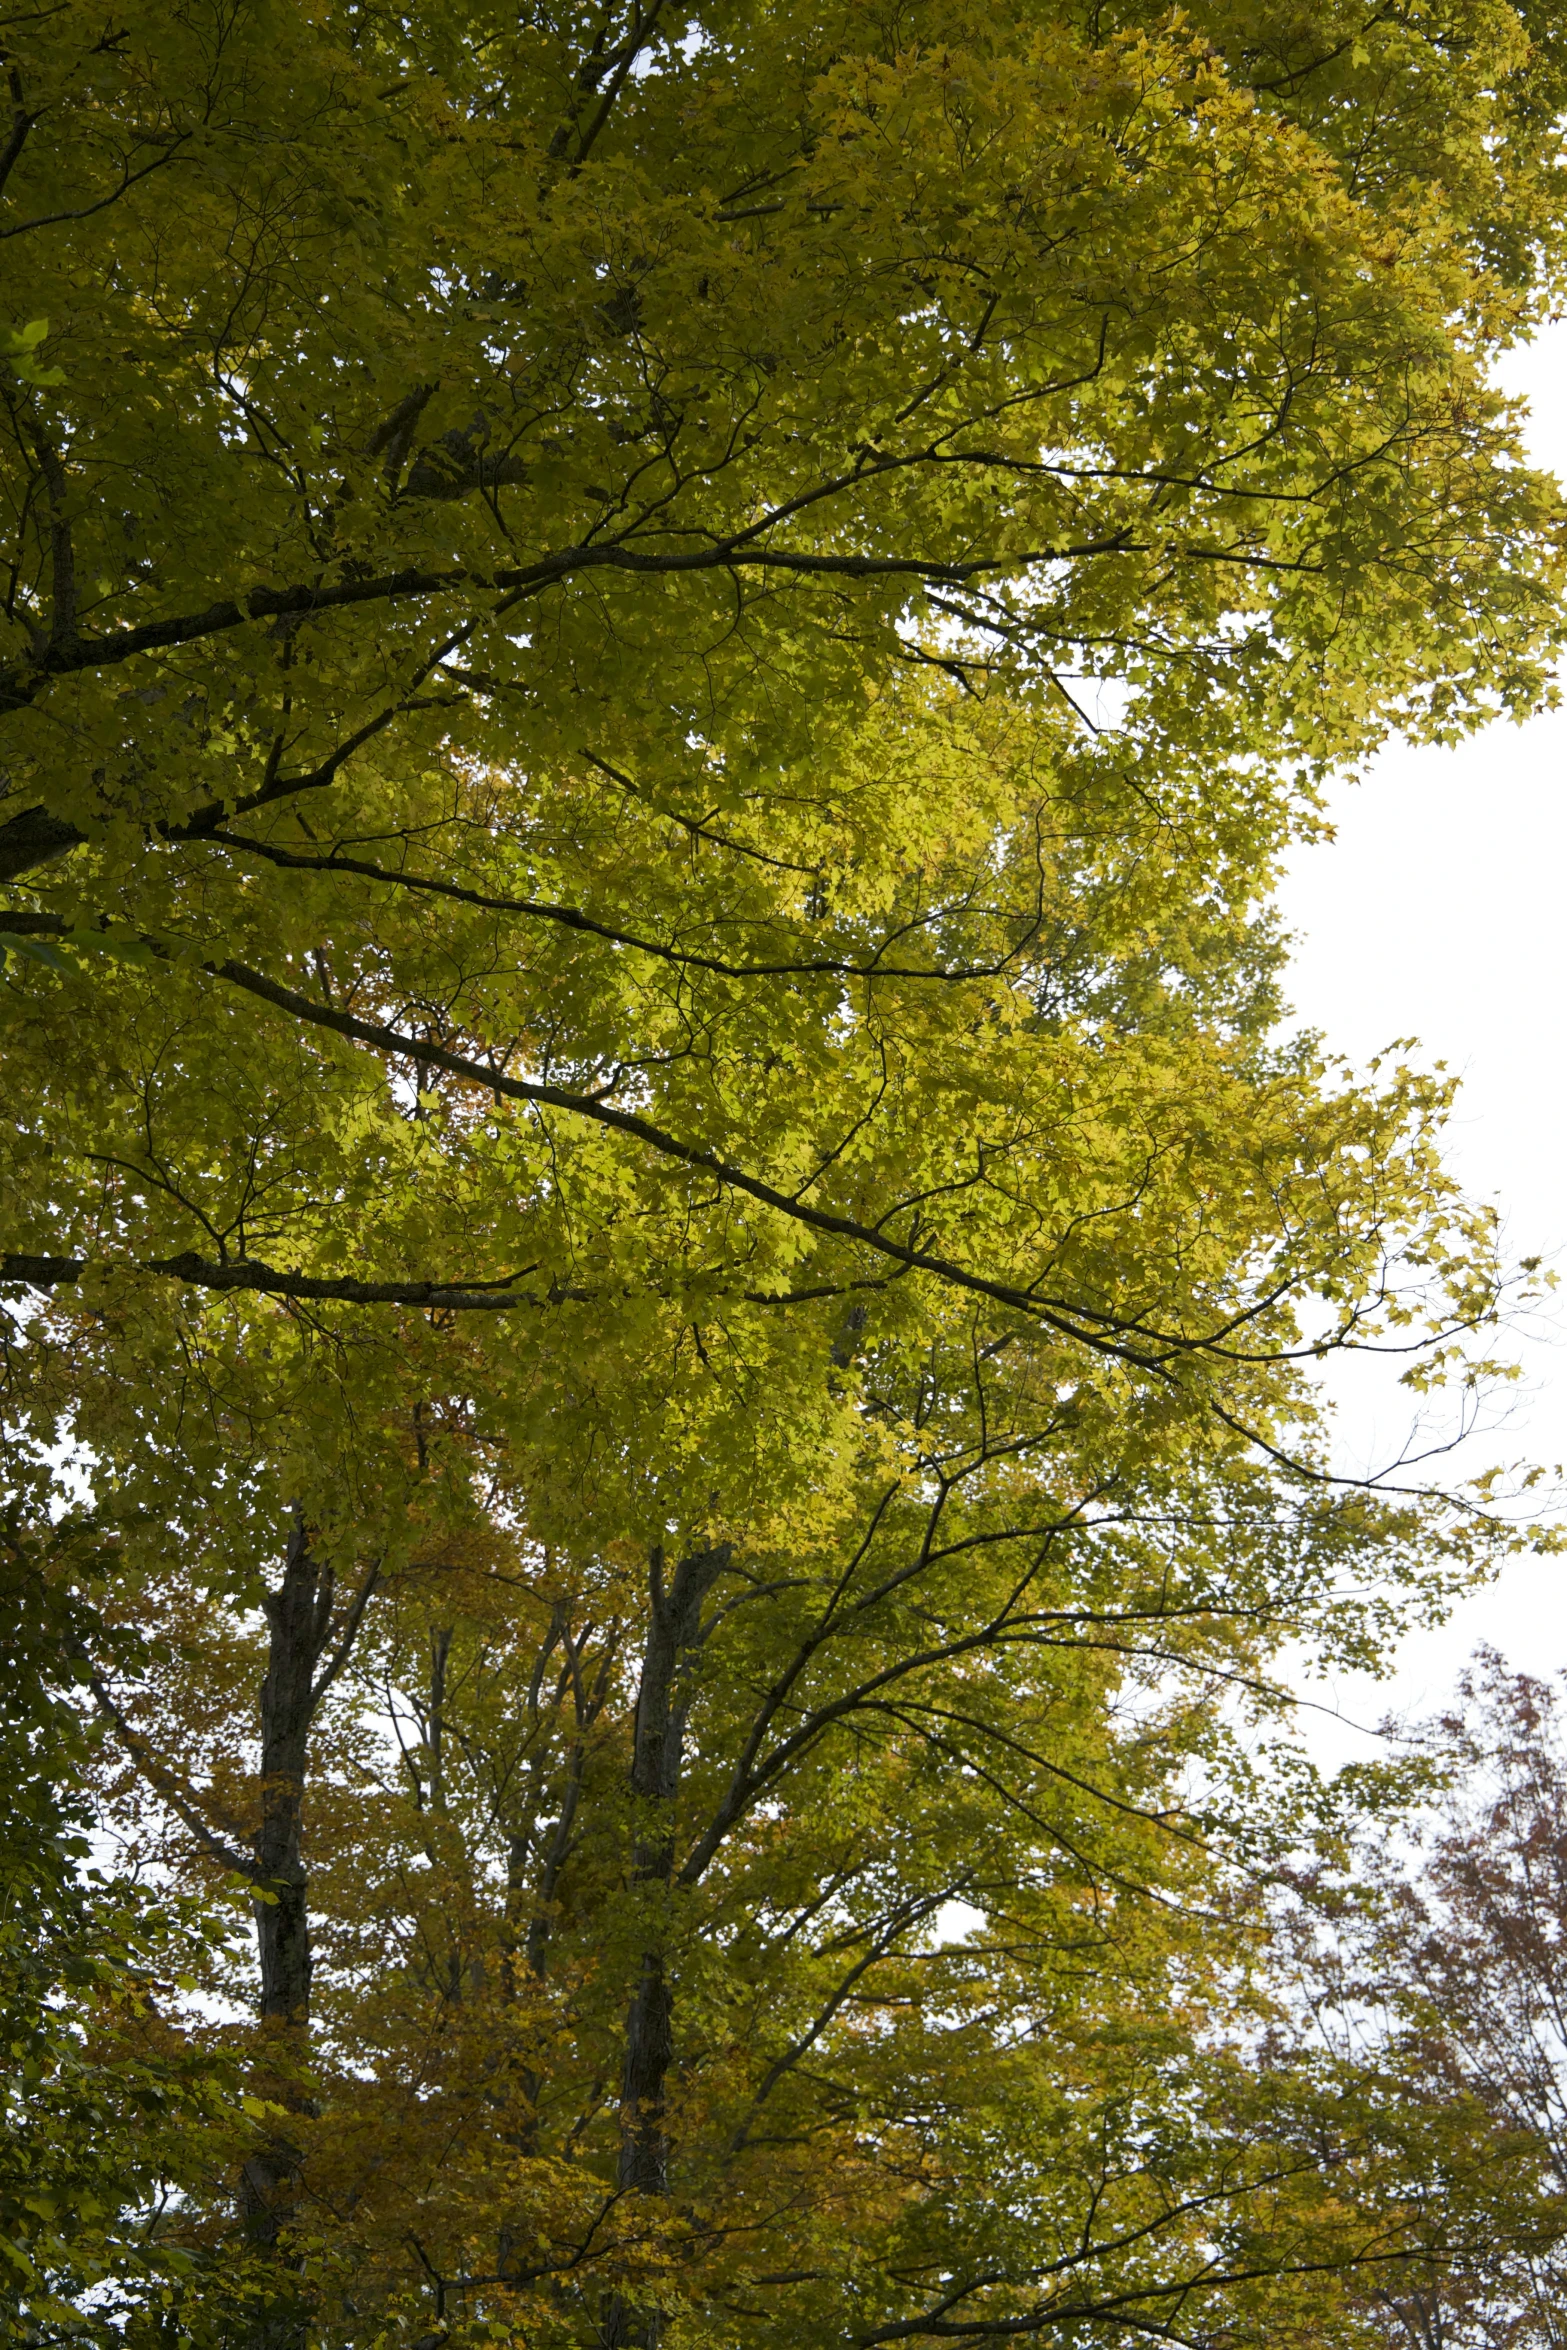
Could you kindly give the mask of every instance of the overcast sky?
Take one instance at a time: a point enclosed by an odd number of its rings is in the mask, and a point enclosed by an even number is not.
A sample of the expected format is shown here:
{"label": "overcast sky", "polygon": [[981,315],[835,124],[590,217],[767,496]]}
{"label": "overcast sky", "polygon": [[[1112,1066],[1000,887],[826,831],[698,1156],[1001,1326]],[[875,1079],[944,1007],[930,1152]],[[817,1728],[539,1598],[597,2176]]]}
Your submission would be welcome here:
{"label": "overcast sky", "polygon": [[[1425,1062],[1443,1061],[1463,1079],[1448,1158],[1468,1189],[1499,1204],[1511,1253],[1554,1257],[1564,1280],[1558,1303],[1516,1341],[1524,1376],[1486,1450],[1553,1464],[1567,1462],[1567,796],[1567,707],[1521,727],[1497,725],[1455,751],[1390,751],[1365,783],[1332,794],[1333,842],[1298,853],[1282,897],[1286,920],[1297,935],[1291,996],[1298,1015],[1358,1064],[1396,1038],[1415,1036]],[[1406,1641],[1392,1685],[1339,1683],[1331,1695],[1348,1718],[1373,1722],[1389,1708],[1423,1710],[1444,1698],[1475,1643],[1489,1640],[1519,1666],[1546,1673],[1567,1667],[1567,1560],[1515,1564],[1441,1629]],[[1567,326],[1506,362],[1502,380],[1532,403],[1532,455],[1567,479]],[[1346,1465],[1365,1466],[1396,1453],[1409,1428],[1409,1407],[1389,1381],[1368,1375],[1341,1382],[1341,1444]],[[1324,1724],[1324,1756],[1370,1751],[1364,1742]]]}

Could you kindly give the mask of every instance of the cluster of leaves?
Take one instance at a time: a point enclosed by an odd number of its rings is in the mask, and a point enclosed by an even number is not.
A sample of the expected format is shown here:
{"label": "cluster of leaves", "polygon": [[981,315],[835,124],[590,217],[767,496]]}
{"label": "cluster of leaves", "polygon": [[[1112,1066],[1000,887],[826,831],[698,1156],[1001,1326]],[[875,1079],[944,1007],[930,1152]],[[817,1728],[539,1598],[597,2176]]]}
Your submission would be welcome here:
{"label": "cluster of leaves", "polygon": [[4,1837],[0,1844],[0,2025],[5,2053],[0,2132],[0,2305],[14,2340],[31,2344],[116,2334],[134,2310],[157,2310],[194,2272],[190,2253],[160,2237],[159,2216],[172,2200],[207,2190],[248,2131],[234,2068],[183,2029],[179,2000],[209,1967],[224,1928],[217,1910],[90,1865],[92,1739],[77,1701],[93,1655],[128,1668],[144,1649],[133,1630],[110,1631],[93,1599],[91,1548],[63,1533],[28,1539],[14,1505],[0,1540],[0,1606],[7,1674],[0,1692],[0,1775],[5,1791]]}

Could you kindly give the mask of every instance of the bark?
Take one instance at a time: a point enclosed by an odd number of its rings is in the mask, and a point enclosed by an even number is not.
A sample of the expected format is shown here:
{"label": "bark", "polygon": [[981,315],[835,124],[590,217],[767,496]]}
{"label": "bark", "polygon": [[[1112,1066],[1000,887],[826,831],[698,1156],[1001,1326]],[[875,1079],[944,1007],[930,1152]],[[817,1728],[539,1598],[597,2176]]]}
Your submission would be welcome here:
{"label": "bark", "polygon": [[[686,1556],[666,1586],[662,1550],[653,1552],[649,1625],[635,1711],[631,1782],[638,1813],[632,1875],[634,1885],[669,1887],[675,1854],[673,1807],[679,1791],[690,1699],[689,1662],[701,1639],[701,1609],[709,1591],[730,1562],[733,1547],[725,1542]],[[621,2088],[619,2182],[622,2187],[665,2198],[669,2190],[669,2142],[666,2123],[666,2089],[674,2051],[672,1994],[665,1950],[653,1941],[642,1953],[637,1984],[628,2012]],[[610,2297],[602,2330],[605,2350],[656,2349],[663,2329],[660,2312],[635,2309],[619,2294]]]}
{"label": "bark", "polygon": [[[547,1977],[555,1905],[565,1869],[575,1850],[591,1734],[611,1695],[620,1643],[618,1625],[609,1625],[592,1683],[585,1683],[581,1663],[594,1627],[591,1621],[573,1634],[566,1604],[558,1601],[536,1659],[525,1710],[537,1733],[546,1672],[558,1650],[560,1658],[550,1710],[557,1719],[569,1699],[572,1727],[557,1774],[550,1778],[548,1740],[530,1769],[532,1785],[521,1819],[507,1835],[507,1904],[502,1951],[503,1976],[510,1997],[518,1997],[525,1982],[540,1986]],[[518,2077],[529,2117],[512,2138],[520,2154],[538,2153],[538,2106],[544,2075],[529,2067]],[[554,1823],[541,1839],[538,1823],[554,1789]],[[511,2258],[510,2239],[504,2235],[497,2268],[504,2274]]]}
{"label": "bark", "polygon": [[[288,1542],[281,1583],[263,1598],[269,1636],[267,1668],[260,1692],[261,1767],[259,1824],[252,1838],[254,1884],[265,1896],[255,1907],[261,1987],[258,2013],[262,2024],[283,2037],[278,2079],[270,2089],[275,2101],[302,2114],[310,2109],[301,2081],[308,2029],[312,1961],[307,1872],[303,1854],[303,1813],[310,1734],[322,1699],[346,1659],[375,1581],[374,1570],[367,1575],[349,1609],[332,1658],[322,1667],[333,1628],[334,1572],[314,1557],[306,1528],[298,1524]],[[275,2252],[296,2196],[301,2155],[286,2130],[280,2130],[248,2157],[241,2174],[240,2200],[245,2236],[257,2251]],[[297,2350],[306,2338],[307,2317],[291,2285],[280,2282],[279,2298],[251,2329],[246,2350]]]}
{"label": "bark", "polygon": [[334,1578],[314,1558],[302,1528],[289,1541],[282,1584],[263,1599],[269,1628],[268,1666],[261,1690],[261,1822],[254,1838],[258,1881],[274,1898],[256,1906],[262,1985],[259,2010],[262,2020],[303,2026],[308,2018],[311,1954],[301,1833],[309,1734],[320,1698],[315,1675],[330,1628]]}
{"label": "bark", "polygon": [[84,842],[86,836],[71,822],[51,815],[41,807],[33,807],[0,824],[0,881],[9,881],[63,855]]}
{"label": "bark", "polygon": [[[661,1551],[655,1550],[652,1563],[650,1620],[635,1712],[631,1786],[639,1811],[633,1862],[633,1883],[668,1885],[674,1860],[673,1805],[678,1794],[689,1705],[688,1659],[699,1641],[701,1608],[710,1588],[729,1563],[732,1547],[726,1544],[691,1554],[680,1562],[666,1589]],[[668,2147],[663,2125],[665,2083],[672,2056],[672,2005],[663,1950],[653,1947],[643,1953],[640,1976],[628,2017],[621,2100],[620,2184],[654,2194],[667,2194]]]}

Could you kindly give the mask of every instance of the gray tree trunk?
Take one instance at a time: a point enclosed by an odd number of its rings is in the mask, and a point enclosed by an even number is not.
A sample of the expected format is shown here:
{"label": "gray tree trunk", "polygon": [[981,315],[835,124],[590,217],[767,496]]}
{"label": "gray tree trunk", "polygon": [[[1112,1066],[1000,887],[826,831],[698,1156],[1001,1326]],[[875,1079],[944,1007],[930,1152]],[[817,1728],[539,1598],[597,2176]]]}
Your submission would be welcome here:
{"label": "gray tree trunk", "polygon": [[[639,1811],[632,1872],[633,1884],[669,1886],[674,1864],[674,1804],[679,1792],[690,1698],[690,1659],[700,1643],[702,1604],[733,1555],[726,1542],[686,1556],[666,1585],[662,1550],[654,1551],[650,1579],[650,1619],[635,1711],[631,1787]],[[674,2053],[672,1993],[662,1941],[649,1939],[627,2017],[620,2103],[619,2184],[656,2197],[669,2194],[669,2148],[666,2124],[666,2088]],[[611,2297],[602,2327],[605,2350],[656,2350],[663,2326],[660,2312],[634,2309],[618,2294]]]}
{"label": "gray tree trunk", "polygon": [[[333,1626],[334,1570],[315,1559],[305,1527],[297,1524],[287,1544],[281,1583],[262,1598],[269,1634],[267,1668],[260,1691],[261,1772],[260,1821],[252,1840],[253,1882],[266,1897],[255,1904],[260,1978],[259,2018],[281,2036],[279,2076],[271,2091],[275,2101],[302,2114],[310,2108],[301,2078],[308,2032],[312,1959],[307,1874],[301,1841],[310,1732],[325,1691],[346,1657],[374,1579],[369,1575],[353,1605],[330,1668],[319,1671]],[[259,2252],[275,2253],[296,2197],[301,2155],[285,2129],[279,2129],[246,2160],[240,2178],[240,2205],[246,2239]],[[304,2350],[309,2318],[292,2285],[279,2275],[277,2296],[250,2329],[246,2350]]]}

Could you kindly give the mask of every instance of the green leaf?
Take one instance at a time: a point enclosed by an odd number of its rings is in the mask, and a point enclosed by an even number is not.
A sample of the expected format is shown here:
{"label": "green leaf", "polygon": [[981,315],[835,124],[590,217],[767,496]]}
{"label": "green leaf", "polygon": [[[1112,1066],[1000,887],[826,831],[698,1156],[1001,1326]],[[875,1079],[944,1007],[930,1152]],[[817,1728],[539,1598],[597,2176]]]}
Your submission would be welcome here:
{"label": "green leaf", "polygon": [[9,951],[37,962],[58,973],[67,974],[74,972],[75,966],[59,953],[58,949],[45,940],[26,935],[0,931],[0,955]]}
{"label": "green leaf", "polygon": [[43,370],[33,356],[48,336],[49,322],[45,317],[28,321],[22,328],[11,330],[4,345],[4,354],[15,373],[25,381],[41,388],[53,388],[63,384],[67,379],[62,369]]}

